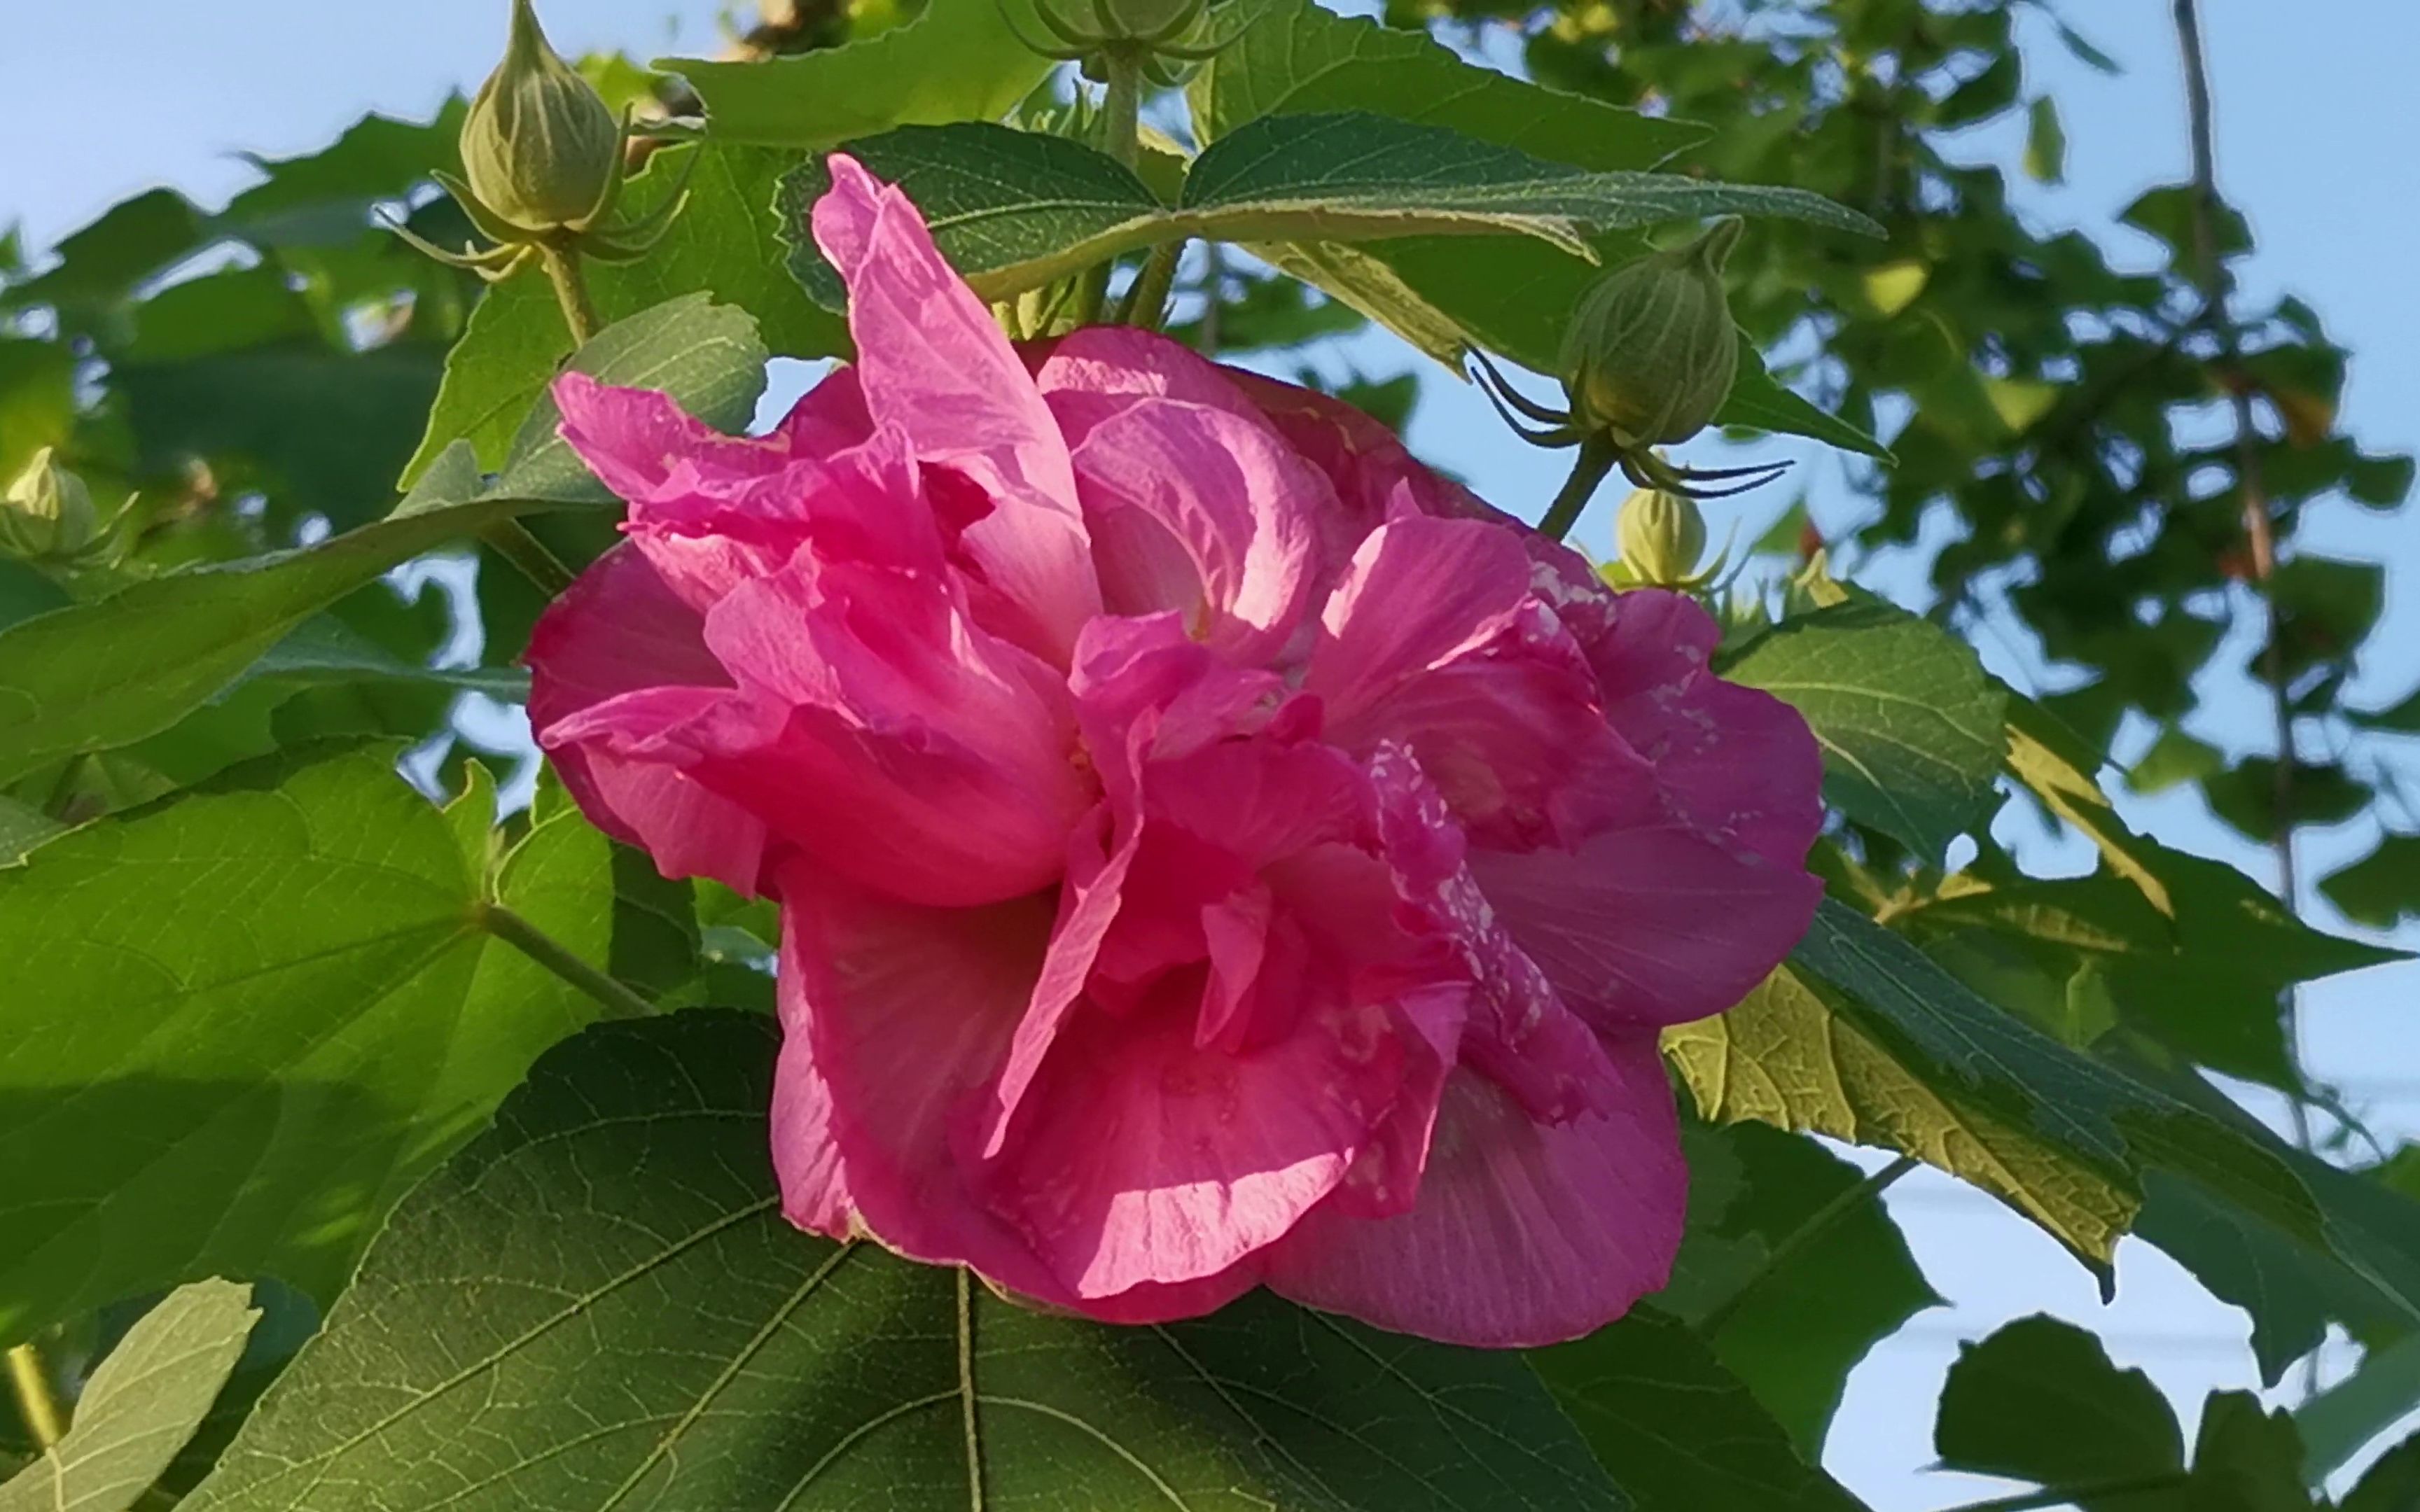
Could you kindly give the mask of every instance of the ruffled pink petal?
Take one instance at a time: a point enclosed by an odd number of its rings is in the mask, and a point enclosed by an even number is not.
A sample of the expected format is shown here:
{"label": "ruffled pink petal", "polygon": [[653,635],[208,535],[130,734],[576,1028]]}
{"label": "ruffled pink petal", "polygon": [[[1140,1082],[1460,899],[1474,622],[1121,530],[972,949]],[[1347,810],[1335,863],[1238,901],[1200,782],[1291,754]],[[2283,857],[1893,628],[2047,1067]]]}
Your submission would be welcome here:
{"label": "ruffled pink petal", "polygon": [[1606,689],[1608,717],[1650,761],[1674,811],[1702,833],[1726,839],[1786,869],[1800,868],[1823,823],[1820,750],[1803,717],[1764,691],[1725,682],[1706,670],[1720,630],[1700,606],[1681,594],[1645,589],[1618,596],[1609,625],[1586,647]]}
{"label": "ruffled pink petal", "polygon": [[1474,852],[1470,871],[1513,940],[1538,964],[1565,1004],[1603,1032],[1679,1024],[1723,1011],[1739,1002],[1788,952],[1805,932],[1822,894],[1822,884],[1806,872],[1707,837],[1683,823],[1669,821],[1657,825],[1607,829],[1573,851]]}
{"label": "ruffled pink petal", "polygon": [[[797,1227],[841,1241],[852,1237],[855,1209],[832,1125],[834,1114],[831,1090],[815,1061],[811,1033],[801,1025],[792,1029],[785,1024],[785,1035],[777,1059],[769,1119],[769,1134],[784,1216]],[[789,958],[794,946],[785,930],[780,973],[794,978],[810,968]]]}
{"label": "ruffled pink petal", "polygon": [[697,753],[690,772],[709,788],[742,804],[787,840],[863,884],[908,901],[962,906],[1016,897],[1058,879],[1068,834],[1094,799],[1074,764],[1074,717],[1057,676],[1033,657],[976,629],[934,579],[876,567],[801,560],[781,575],[740,584],[708,614],[706,639],[743,690],[681,734]]}
{"label": "ruffled pink petal", "polygon": [[1458,1045],[1459,1057],[1512,1095],[1532,1118],[1558,1122],[1590,1109],[1610,1073],[1595,1035],[1566,1005],[1545,974],[1504,927],[1470,870],[1465,835],[1411,752],[1390,741],[1372,755],[1368,767],[1379,798],[1382,829],[1399,893],[1455,962],[1467,983],[1466,1026]]}
{"label": "ruffled pink petal", "polygon": [[959,473],[983,495],[990,510],[965,526],[960,543],[969,560],[1020,620],[1001,632],[1063,666],[1084,622],[1102,607],[1067,452],[1047,407],[985,307],[941,259],[919,213],[901,193],[876,180],[851,158],[835,153],[828,161],[832,185],[812,210],[814,238],[849,287],[850,326],[860,356],[855,372],[867,409],[876,423],[899,426],[923,464]]}
{"label": "ruffled pink petal", "polygon": [[1599,703],[1596,675],[1552,612],[1532,595],[1530,563],[1514,531],[1488,523],[1414,517],[1394,519],[1366,537],[1326,606],[1304,687],[1326,700],[1330,740],[1364,751],[1385,738],[1408,742],[1458,819],[1481,843],[1506,848],[1571,841],[1606,824],[1652,811],[1654,789],[1647,764],[1608,727]]}
{"label": "ruffled pink petal", "polygon": [[534,630],[526,657],[533,673],[528,718],[574,799],[592,821],[615,838],[648,851],[665,876],[708,876],[751,895],[758,889],[767,840],[764,825],[747,810],[706,790],[671,762],[620,758],[603,742],[573,738],[564,731],[566,722],[611,701],[660,687],[715,696],[730,686],[728,676],[705,645],[701,618],[670,590],[644,558],[626,547],[610,551],[549,607]]}
{"label": "ruffled pink petal", "polygon": [[1326,479],[1301,460],[1214,365],[1164,336],[1129,328],[1094,326],[1053,345],[1035,378],[1069,444],[1106,606],[1114,614],[1178,611],[1192,635],[1242,662],[1264,661],[1288,642],[1302,617],[1314,562],[1314,519],[1336,509]]}
{"label": "ruffled pink petal", "polygon": [[[1032,898],[970,911],[933,909],[878,900],[840,884],[813,863],[797,862],[778,878],[784,927],[783,968],[777,978],[785,1049],[777,1072],[776,1104],[794,1095],[815,1114],[783,1126],[791,1140],[772,1149],[788,1212],[823,1217],[835,1198],[829,1171],[841,1171],[855,1220],[888,1246],[921,1261],[970,1265],[1001,1288],[1109,1322],[1144,1322],[1201,1315],[1225,1303],[1253,1284],[1249,1273],[1223,1274],[1182,1286],[1141,1285],[1117,1296],[1079,1298],[1041,1263],[1020,1234],[970,1193],[954,1152],[999,1064],[1045,949],[1051,917],[1046,902]],[[807,1068],[822,1081],[822,1091],[787,1089],[779,1080]]]}
{"label": "ruffled pink petal", "polygon": [[1184,1283],[1218,1275],[1276,1241],[1338,1185],[1399,1091],[1406,1054],[1385,1007],[1320,1006],[1294,1033],[1247,1057],[1194,1043],[1192,1004],[1166,1000],[1182,987],[1171,978],[1165,991],[1128,1013],[1079,1012],[1063,1027],[1034,1090],[1033,1112],[986,1175],[991,1202],[1013,1219],[1067,1288],[1082,1298],[1114,1295],[1144,1283]]}
{"label": "ruffled pink petal", "polygon": [[1687,1187],[1672,1101],[1653,1039],[1643,1034],[1607,1045],[1614,1079],[1601,1101],[1608,1110],[1558,1125],[1533,1122],[1513,1100],[1474,1072],[1458,1071],[1448,1081],[1417,1203],[1407,1214],[1373,1220],[1351,1217],[1332,1206],[1317,1209],[1269,1253],[1266,1284],[1291,1300],[1385,1328],[1473,1347],[1534,1347],[1585,1335],[1666,1284],[1683,1228]]}

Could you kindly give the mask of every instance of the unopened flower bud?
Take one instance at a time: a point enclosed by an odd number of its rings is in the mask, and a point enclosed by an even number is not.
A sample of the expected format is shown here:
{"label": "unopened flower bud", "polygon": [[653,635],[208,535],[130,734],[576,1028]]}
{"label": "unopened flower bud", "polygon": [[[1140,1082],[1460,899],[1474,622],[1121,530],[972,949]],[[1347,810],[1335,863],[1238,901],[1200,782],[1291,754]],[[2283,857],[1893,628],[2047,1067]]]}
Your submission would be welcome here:
{"label": "unopened flower bud", "polygon": [[1044,20],[1063,36],[1078,35],[1096,42],[1133,42],[1151,43],[1174,40],[1199,19],[1204,8],[1204,0],[1038,0]]}
{"label": "unopened flower bud", "polygon": [[1698,563],[1704,553],[1707,536],[1704,519],[1697,503],[1683,495],[1654,488],[1639,488],[1631,494],[1618,512],[1615,538],[1621,561],[1634,581],[1647,586],[1678,587],[1693,584]]}
{"label": "unopened flower bud", "polygon": [[1584,433],[1607,435],[1624,450],[1683,441],[1711,424],[1728,397],[1736,374],[1739,338],[1728,303],[1721,271],[1744,227],[1738,218],[1724,218],[1684,247],[1650,255],[1610,271],[1581,298],[1564,339],[1560,366],[1574,422]]}
{"label": "unopened flower bud", "polygon": [[464,122],[459,147],[469,188],[491,219],[521,231],[542,232],[565,225],[581,230],[603,208],[614,185],[621,158],[621,130],[613,113],[594,87],[552,50],[540,27],[530,0],[514,0],[510,35],[504,57],[475,95]]}
{"label": "unopened flower bud", "polygon": [[0,497],[0,554],[23,560],[76,563],[92,555],[101,547],[108,532],[83,480],[55,464],[51,447],[39,450]]}

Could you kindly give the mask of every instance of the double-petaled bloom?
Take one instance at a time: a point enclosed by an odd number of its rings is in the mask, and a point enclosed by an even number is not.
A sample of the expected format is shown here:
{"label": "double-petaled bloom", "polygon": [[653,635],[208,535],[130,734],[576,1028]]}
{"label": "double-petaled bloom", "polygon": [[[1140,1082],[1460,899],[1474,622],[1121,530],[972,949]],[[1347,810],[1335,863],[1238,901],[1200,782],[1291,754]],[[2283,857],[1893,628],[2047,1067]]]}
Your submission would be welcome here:
{"label": "double-petaled bloom", "polygon": [[1797,939],[1820,891],[1802,865],[1820,819],[1814,744],[1788,708],[1707,671],[1716,626],[1683,596],[1606,591],[1583,562],[1417,464],[1382,426],[1334,400],[1214,364],[1156,333],[1101,327],[1017,349],[939,255],[914,207],[843,157],[812,230],[848,285],[857,353],[761,439],[718,435],[656,393],[563,378],[564,434],[629,508],[627,535],[550,610],[531,644],[533,723],[584,811],[675,875],[709,876],[783,905],[772,1146],[787,1213],[800,1227],[975,1270],[1002,1289],[1103,1319],[1139,1321],[1204,1313],[1253,1286],[1393,1329],[1480,1345],[1527,1345],[1585,1334],[1662,1284],[1681,1234],[1685,1176],[1656,1033],[1736,1002]]}

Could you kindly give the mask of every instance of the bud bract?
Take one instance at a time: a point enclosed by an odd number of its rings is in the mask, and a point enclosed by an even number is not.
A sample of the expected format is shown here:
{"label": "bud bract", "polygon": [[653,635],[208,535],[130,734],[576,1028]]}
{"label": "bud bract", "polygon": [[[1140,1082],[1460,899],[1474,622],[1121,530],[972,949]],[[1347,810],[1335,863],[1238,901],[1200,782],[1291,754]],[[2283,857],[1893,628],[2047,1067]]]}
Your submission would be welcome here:
{"label": "bud bract", "polygon": [[1723,285],[1722,270],[1744,227],[1738,218],[1724,218],[1686,246],[1650,255],[1608,272],[1581,298],[1566,332],[1559,364],[1574,424],[1585,433],[1607,435],[1624,450],[1684,441],[1713,422],[1730,393],[1736,373],[1739,340]]}
{"label": "bud bract", "polygon": [[0,497],[0,554],[29,561],[73,562],[92,554],[102,543],[107,532],[84,481],[55,464],[51,447],[39,450]]}
{"label": "bud bract", "polygon": [[552,50],[540,27],[530,0],[514,0],[510,36],[504,58],[474,96],[461,131],[460,149],[468,186],[490,218],[520,231],[542,232],[564,226],[581,229],[604,207],[619,173],[622,148],[619,123],[594,87]]}

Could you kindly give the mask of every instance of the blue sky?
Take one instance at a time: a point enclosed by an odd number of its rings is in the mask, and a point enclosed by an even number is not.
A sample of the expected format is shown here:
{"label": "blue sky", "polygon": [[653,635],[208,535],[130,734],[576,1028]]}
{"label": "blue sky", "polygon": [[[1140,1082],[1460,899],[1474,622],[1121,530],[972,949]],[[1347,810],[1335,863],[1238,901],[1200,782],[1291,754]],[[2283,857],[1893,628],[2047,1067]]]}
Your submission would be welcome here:
{"label": "blue sky", "polygon": [[[0,224],[18,219],[31,246],[44,246],[131,192],[163,182],[212,205],[253,179],[238,152],[285,156],[318,147],[367,108],[417,117],[484,73],[502,45],[504,0],[420,0],[412,6],[329,6],[325,0],[123,0],[89,7],[5,0],[19,142],[0,180]],[[2344,416],[2372,450],[2420,451],[2420,291],[2410,251],[2420,239],[2420,174],[2410,156],[2420,124],[2407,69],[2420,54],[2420,7],[2404,0],[2338,0],[2331,6],[2203,0],[2217,104],[2221,184],[2252,221],[2259,248],[2242,274],[2255,298],[2290,290],[2315,304],[2355,354]],[[2121,1257],[2118,1303],[2103,1309],[2087,1276],[2031,1227],[1957,1184],[1920,1174],[1890,1198],[1947,1307],[1923,1316],[1854,1377],[1828,1461],[1881,1512],[1946,1506],[1989,1493],[1989,1483],[1928,1473],[1931,1403],[1959,1344],[2024,1313],[2049,1309],[2102,1329],[2118,1362],[2144,1367],[2190,1411],[2209,1387],[2255,1385],[2244,1322],[2153,1251],[2131,1244]],[[2144,187],[2183,178],[2187,156],[2180,77],[2166,0],[2067,0],[2069,18],[2127,69],[2111,80],[2071,60],[2038,16],[2026,23],[2028,90],[2057,97],[2070,141],[2068,183],[2020,193],[2027,214],[2095,231],[2122,257],[2151,263],[2153,248],[2110,219]],[[2420,1135],[2420,1036],[2411,1024],[2420,965],[2392,965],[2320,985],[2304,995],[2309,1059],[2382,1130]],[[2308,515],[2304,549],[2389,561],[2388,611],[2355,683],[2355,701],[2380,707],[2420,683],[2420,527],[2327,502]],[[1435,381],[1413,424],[1413,442],[1506,506],[1533,515],[1559,480],[1557,460],[1510,441],[1471,390]],[[716,50],[715,5],[695,0],[551,0],[545,19],[565,52],[619,47],[640,56]],[[2135,822],[2173,844],[2233,861],[2267,881],[2273,863],[2213,822],[2195,796],[2125,802]],[[2264,709],[2250,683],[2230,670],[2211,677],[2204,736],[2237,751],[2262,747]],[[1835,534],[1861,507],[1816,449],[1775,447],[1801,455],[1816,519]],[[2376,829],[2366,820],[2304,842],[2312,876],[2365,850]],[[1982,649],[1993,668],[2022,687],[2037,686],[2042,671],[2017,636],[1991,636]],[[1859,579],[1903,594],[1921,579],[1921,561],[1901,556],[1860,564]],[[1776,493],[1713,510],[1714,539],[1738,517],[1746,537],[1788,501]],[[2014,130],[1984,130],[1958,142],[1960,154],[2013,164],[2022,145]],[[1579,538],[1602,551],[1618,491],[1610,488],[1581,524]],[[2420,752],[2403,743],[2365,754],[2420,775]],[[2073,854],[2023,836],[2030,863],[2075,866]],[[1373,365],[1412,366],[1409,355],[1374,341],[1357,352]],[[2340,928],[2322,903],[2312,917]]]}

